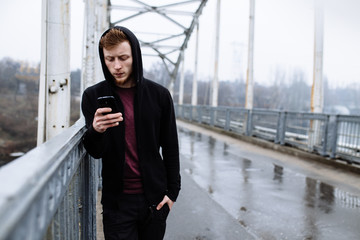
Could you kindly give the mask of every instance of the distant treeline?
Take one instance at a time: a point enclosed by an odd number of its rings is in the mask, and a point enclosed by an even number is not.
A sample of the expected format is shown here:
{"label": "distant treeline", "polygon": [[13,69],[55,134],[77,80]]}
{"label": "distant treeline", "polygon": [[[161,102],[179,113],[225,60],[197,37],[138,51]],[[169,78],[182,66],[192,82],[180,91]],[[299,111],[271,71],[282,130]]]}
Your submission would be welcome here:
{"label": "distant treeline", "polygon": [[[24,62],[15,61],[10,58],[4,58],[0,60],[0,150],[0,166],[13,158],[8,154],[16,152],[26,152],[36,146],[37,127],[38,105],[39,84],[40,64],[34,65]],[[81,72],[78,70],[71,73],[71,93],[72,97],[71,106],[71,122],[76,121],[79,117],[79,110],[80,80]]]}
{"label": "distant treeline", "polygon": [[[307,80],[303,71],[296,70],[285,78],[285,73],[278,69],[271,78],[275,82],[271,85],[265,86],[259,85],[255,80],[254,89],[254,94],[253,107],[257,108],[277,110],[310,112],[311,92],[311,86],[307,84]],[[354,86],[346,86],[334,89],[329,87],[326,77],[324,77],[324,113],[347,114],[360,115],[360,83]],[[218,106],[225,106],[244,107],[245,101],[246,79],[238,78],[239,79],[219,80]],[[168,86],[169,80],[168,74],[162,64],[154,64],[151,70],[145,73],[146,76],[165,86]],[[210,97],[211,79],[198,79],[198,104],[203,105],[209,105]],[[190,72],[185,72],[183,104],[191,104],[193,74]],[[178,102],[179,79],[176,80],[175,87],[174,102]]]}
{"label": "distant treeline", "polygon": [[[37,123],[40,64],[34,65],[24,62],[15,61],[9,58],[2,58],[0,64],[0,165],[4,162],[11,160],[10,153],[17,152],[26,152],[36,146]],[[254,108],[310,112],[311,86],[306,84],[305,74],[301,71],[296,71],[285,81],[283,72],[277,71],[272,77],[274,84],[269,86],[262,86],[255,82],[254,89]],[[335,113],[360,115],[360,85],[334,89],[330,89],[325,78],[324,85],[324,113]],[[218,105],[223,106],[245,107],[245,79],[222,80],[219,82]],[[75,122],[79,117],[80,84],[81,70],[71,71],[71,123]],[[169,75],[161,63],[154,64],[152,68],[144,73],[146,77],[168,87]],[[211,79],[198,79],[198,105],[209,105],[210,99]],[[185,78],[184,104],[191,104],[193,74],[186,71]],[[179,80],[177,79],[174,91],[174,102],[178,102]]]}

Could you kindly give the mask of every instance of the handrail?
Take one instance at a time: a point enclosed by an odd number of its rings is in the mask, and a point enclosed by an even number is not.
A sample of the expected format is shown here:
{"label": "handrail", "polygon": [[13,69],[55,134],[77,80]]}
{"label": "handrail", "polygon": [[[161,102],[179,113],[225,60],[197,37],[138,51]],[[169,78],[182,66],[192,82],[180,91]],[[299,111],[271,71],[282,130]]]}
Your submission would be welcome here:
{"label": "handrail", "polygon": [[19,158],[0,168],[0,239],[4,240],[11,239],[87,239],[96,239],[96,211],[97,173],[98,161],[92,161],[83,147],[82,138],[85,129],[83,120],[80,120],[70,128]]}
{"label": "handrail", "polygon": [[200,106],[201,105],[194,106],[185,104],[181,105],[175,104],[175,109],[177,118],[212,126],[240,135],[255,137],[267,140],[282,145],[287,145],[324,156],[332,158],[339,158],[351,163],[360,163],[360,116],[352,115],[333,115],[320,113],[294,112],[260,109],[248,109],[237,107],[222,107]]}

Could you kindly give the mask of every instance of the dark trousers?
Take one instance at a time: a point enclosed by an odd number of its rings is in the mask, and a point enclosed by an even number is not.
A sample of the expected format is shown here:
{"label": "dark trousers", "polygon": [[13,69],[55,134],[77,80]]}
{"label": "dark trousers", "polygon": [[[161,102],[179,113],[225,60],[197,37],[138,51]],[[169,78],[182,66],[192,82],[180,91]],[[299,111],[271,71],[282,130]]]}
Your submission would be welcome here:
{"label": "dark trousers", "polygon": [[164,236],[166,227],[166,221],[169,211],[168,205],[166,204],[158,211],[155,206],[149,206],[147,203],[143,194],[125,194],[118,200],[118,209],[110,209],[103,205],[103,224],[105,239],[108,240],[162,240]]}

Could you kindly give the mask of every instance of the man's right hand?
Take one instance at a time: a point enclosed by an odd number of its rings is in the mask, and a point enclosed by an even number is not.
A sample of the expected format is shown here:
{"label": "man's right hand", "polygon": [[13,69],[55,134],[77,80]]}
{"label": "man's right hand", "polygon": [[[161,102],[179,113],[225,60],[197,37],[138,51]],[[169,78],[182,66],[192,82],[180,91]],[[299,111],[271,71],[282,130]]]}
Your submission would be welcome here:
{"label": "man's right hand", "polygon": [[98,108],[96,112],[95,113],[93,123],[93,127],[97,132],[101,133],[105,132],[108,128],[118,126],[119,124],[119,122],[123,121],[122,113],[119,112],[117,113],[110,114],[111,110],[111,108]]}

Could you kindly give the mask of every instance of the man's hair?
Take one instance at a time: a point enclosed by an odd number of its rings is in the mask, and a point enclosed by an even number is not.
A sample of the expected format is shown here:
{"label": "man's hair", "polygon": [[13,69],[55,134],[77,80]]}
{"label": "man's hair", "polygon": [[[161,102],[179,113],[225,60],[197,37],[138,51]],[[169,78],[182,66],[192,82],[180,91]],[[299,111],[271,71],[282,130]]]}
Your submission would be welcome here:
{"label": "man's hair", "polygon": [[100,46],[101,48],[110,49],[125,41],[129,41],[128,38],[125,33],[118,29],[114,28],[113,28],[103,36],[100,41]]}

